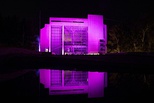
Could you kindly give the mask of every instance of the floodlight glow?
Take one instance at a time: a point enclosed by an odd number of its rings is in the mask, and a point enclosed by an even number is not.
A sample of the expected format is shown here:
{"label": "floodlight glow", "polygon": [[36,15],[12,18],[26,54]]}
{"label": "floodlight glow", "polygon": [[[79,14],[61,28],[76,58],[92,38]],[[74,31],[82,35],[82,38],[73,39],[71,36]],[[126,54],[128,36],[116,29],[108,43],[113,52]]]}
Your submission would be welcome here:
{"label": "floodlight glow", "polygon": [[[100,52],[105,53],[106,53],[107,49],[106,47],[107,41],[107,27],[103,22],[103,16],[101,15],[95,15],[89,14],[87,18],[62,18],[50,17],[49,22],[49,24],[45,24],[45,27],[41,29],[40,40],[40,51],[43,52],[51,52],[57,55],[99,55]],[[95,97],[103,97],[104,95],[104,87],[106,87],[107,86],[106,81],[106,73],[104,72],[92,72],[86,71],[88,72],[75,71],[55,70],[52,68],[50,69],[40,69],[40,81],[43,85],[44,83],[45,88],[49,88],[49,94],[52,95],[74,94],[80,94],[84,93],[88,94],[89,99],[90,98]],[[103,44],[100,44],[100,41],[104,41]]]}

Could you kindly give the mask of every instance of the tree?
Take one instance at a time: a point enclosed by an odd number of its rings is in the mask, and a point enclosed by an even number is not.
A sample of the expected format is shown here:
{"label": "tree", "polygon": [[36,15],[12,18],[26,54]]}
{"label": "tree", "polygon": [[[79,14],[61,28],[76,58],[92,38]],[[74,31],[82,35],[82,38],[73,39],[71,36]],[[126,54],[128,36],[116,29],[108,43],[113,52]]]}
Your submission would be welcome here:
{"label": "tree", "polygon": [[113,25],[113,26],[109,28],[108,45],[108,51],[109,53],[113,53],[118,52],[116,53],[125,52],[131,51],[131,50],[130,35],[128,30],[130,29],[123,24],[119,24],[117,25]]}
{"label": "tree", "polygon": [[2,20],[0,32],[0,43],[6,46],[9,46],[13,47],[11,46],[21,47],[22,35],[21,36],[22,32],[22,28],[20,27],[22,27],[20,22],[20,18],[19,20],[18,18],[14,16],[15,17],[10,17],[2,18]]}
{"label": "tree", "polygon": [[[108,53],[112,53],[119,52],[117,53],[124,52],[153,52],[154,50],[154,21],[153,19],[145,18],[140,18],[142,19],[138,19],[138,21],[136,21],[129,23],[125,24],[127,23],[113,25],[110,27],[109,28],[108,35],[109,33],[108,40]],[[126,74],[120,73],[112,73],[109,78],[110,80],[111,81],[120,81],[120,79],[125,80],[126,78],[131,77],[129,78],[134,78],[139,81],[142,80],[142,83],[148,85],[146,86],[150,87],[152,83],[151,78],[152,80],[153,75],[147,74],[130,74],[124,73]],[[119,85],[118,82],[111,82],[110,81],[111,85]],[[124,82],[126,81],[122,81]]]}
{"label": "tree", "polygon": [[29,20],[23,19],[21,19],[15,16],[9,17],[9,16],[4,18],[0,17],[0,44],[4,46],[11,47],[16,47],[25,48],[29,49],[36,50],[38,45],[37,46],[37,42],[38,44],[36,36],[37,35],[36,32],[33,22]]}
{"label": "tree", "polygon": [[153,31],[154,27],[154,22],[153,17],[151,20],[151,17],[150,17],[146,16],[148,17],[138,19],[138,20],[131,25],[131,39],[133,43],[134,51],[135,52],[153,52],[153,48],[154,44],[153,46],[154,42],[153,44],[154,37],[153,33],[154,33]]}
{"label": "tree", "polygon": [[108,37],[108,52],[126,52],[153,52],[154,50],[154,19],[153,21],[148,19],[149,20],[143,20],[141,19],[137,21],[132,23],[132,24],[125,23],[111,26],[110,28],[109,26]]}

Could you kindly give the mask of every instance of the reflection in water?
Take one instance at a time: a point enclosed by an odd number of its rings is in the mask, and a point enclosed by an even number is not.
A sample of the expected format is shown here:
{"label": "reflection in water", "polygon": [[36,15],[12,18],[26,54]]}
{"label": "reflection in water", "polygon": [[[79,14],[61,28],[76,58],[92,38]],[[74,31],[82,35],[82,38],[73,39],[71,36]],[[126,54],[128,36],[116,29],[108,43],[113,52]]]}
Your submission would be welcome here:
{"label": "reflection in water", "polygon": [[67,86],[75,86],[88,85],[88,80],[87,82],[88,76],[88,72],[76,71],[64,71],[64,85]]}

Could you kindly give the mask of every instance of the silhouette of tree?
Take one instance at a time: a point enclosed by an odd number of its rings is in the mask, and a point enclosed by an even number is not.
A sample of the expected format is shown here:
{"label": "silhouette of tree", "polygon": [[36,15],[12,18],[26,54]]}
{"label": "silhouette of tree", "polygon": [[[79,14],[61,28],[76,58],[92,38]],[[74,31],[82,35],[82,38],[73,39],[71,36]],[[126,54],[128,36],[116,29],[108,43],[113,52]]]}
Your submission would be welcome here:
{"label": "silhouette of tree", "polygon": [[19,18],[15,16],[11,16],[5,17],[6,18],[0,16],[0,42],[1,46],[4,45],[2,46],[13,47],[19,47],[24,48],[31,49],[35,50],[38,45],[37,44],[36,35],[38,35],[34,32],[36,32],[35,27],[34,27],[32,22],[30,20],[22,19]]}
{"label": "silhouette of tree", "polygon": [[118,53],[123,52],[127,52],[132,51],[131,46],[130,38],[130,34],[129,27],[125,26],[125,24],[119,24],[117,25],[118,24],[114,25],[109,28],[108,39],[108,51],[109,53],[113,53],[117,52]]}
{"label": "silhouette of tree", "polygon": [[153,32],[154,26],[154,20],[152,20],[148,18],[143,18],[145,19],[140,19],[137,21],[129,24],[123,23],[114,25],[109,28],[108,39],[108,52],[140,52],[153,52],[154,50],[154,34],[153,36],[154,30]]}
{"label": "silhouette of tree", "polygon": [[[109,53],[113,53],[118,52],[118,53],[123,52],[154,52],[154,19],[151,17],[147,17],[143,18],[138,18],[138,20],[128,23],[123,23],[110,26],[108,33],[108,51]],[[142,87],[146,85],[148,87],[152,87],[154,84],[152,81],[153,79],[153,74],[144,74],[122,73],[110,73],[109,77],[110,85],[117,87],[118,87],[122,84],[126,84],[126,79],[128,83],[129,82],[135,80],[140,84],[144,84]],[[131,83],[128,84],[132,85]],[[135,82],[136,81],[132,82],[135,83]],[[131,78],[133,79],[128,79]],[[139,85],[138,86],[139,88]]]}

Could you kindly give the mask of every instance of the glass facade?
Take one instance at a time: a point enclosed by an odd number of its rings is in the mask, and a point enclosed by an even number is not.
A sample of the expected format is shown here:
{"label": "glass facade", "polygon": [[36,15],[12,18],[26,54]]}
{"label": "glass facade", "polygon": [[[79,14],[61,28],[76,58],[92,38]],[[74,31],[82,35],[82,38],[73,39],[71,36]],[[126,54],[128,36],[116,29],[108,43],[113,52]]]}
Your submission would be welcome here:
{"label": "glass facade", "polygon": [[[83,86],[88,85],[88,72],[78,71],[61,70],[50,70],[50,76],[51,86]],[[61,78],[64,77],[64,79]],[[62,82],[63,81],[65,82]]]}
{"label": "glass facade", "polygon": [[52,70],[50,71],[50,75],[51,79],[50,77],[51,82],[51,86],[62,86],[62,71],[60,70]]}
{"label": "glass facade", "polygon": [[65,54],[72,54],[76,55],[79,54],[87,54],[88,38],[88,27],[82,26],[65,26],[64,29],[64,39],[65,37],[64,42],[64,50]]}
{"label": "glass facade", "polygon": [[88,85],[88,72],[78,71],[64,71],[64,85],[67,86],[79,86]]}
{"label": "glass facade", "polygon": [[62,26],[51,26],[51,44],[52,52],[58,54],[56,55],[61,55],[62,53]]}

